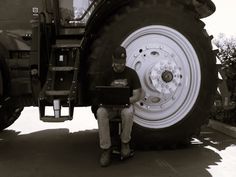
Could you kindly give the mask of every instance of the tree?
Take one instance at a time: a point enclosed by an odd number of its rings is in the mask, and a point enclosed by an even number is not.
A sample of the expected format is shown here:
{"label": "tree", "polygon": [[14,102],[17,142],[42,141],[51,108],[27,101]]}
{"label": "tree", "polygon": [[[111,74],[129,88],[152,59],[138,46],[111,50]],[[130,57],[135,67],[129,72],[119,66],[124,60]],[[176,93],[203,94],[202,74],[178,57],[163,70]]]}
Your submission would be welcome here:
{"label": "tree", "polygon": [[236,125],[236,118],[235,120],[236,112],[236,37],[228,37],[227,38],[225,34],[220,34],[218,38],[219,39],[217,39],[213,41],[219,51],[217,54],[217,58],[219,59],[221,63],[221,67],[219,69],[219,73],[221,74],[222,78],[219,82],[218,89],[219,87],[219,91],[217,94],[216,98],[215,103],[221,103],[217,106],[213,107],[212,112],[212,118],[222,121],[231,125]]}
{"label": "tree", "polygon": [[219,36],[219,38],[213,41],[214,43],[217,47],[219,51],[217,55],[218,58],[224,66],[228,67],[232,65],[236,65],[236,37],[226,37],[226,35],[222,33]]}

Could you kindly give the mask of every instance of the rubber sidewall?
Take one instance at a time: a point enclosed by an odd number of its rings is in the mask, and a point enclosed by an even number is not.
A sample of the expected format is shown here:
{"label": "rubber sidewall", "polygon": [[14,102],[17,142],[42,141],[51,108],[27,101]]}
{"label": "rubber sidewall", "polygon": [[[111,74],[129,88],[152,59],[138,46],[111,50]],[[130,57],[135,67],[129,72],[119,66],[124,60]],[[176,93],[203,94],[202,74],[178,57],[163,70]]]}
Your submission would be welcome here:
{"label": "rubber sidewall", "polygon": [[123,10],[117,15],[109,19],[110,23],[99,32],[100,39],[99,37],[93,47],[91,57],[96,65],[91,67],[96,70],[96,74],[101,73],[111,66],[111,56],[116,46],[120,45],[131,33],[143,27],[153,25],[163,25],[175,29],[187,38],[195,50],[199,59],[201,70],[201,83],[199,95],[193,107],[186,117],[176,124],[170,127],[161,129],[152,129],[143,127],[139,125],[135,124],[133,128],[133,136],[136,141],[149,141],[158,142],[162,141],[167,142],[180,141],[188,138],[194,135],[199,130],[201,125],[206,121],[211,106],[213,102],[213,98],[216,88],[216,70],[215,59],[211,47],[211,42],[209,37],[203,28],[203,23],[194,17],[194,14],[178,7],[154,4],[146,4],[148,5],[139,6],[125,10]]}

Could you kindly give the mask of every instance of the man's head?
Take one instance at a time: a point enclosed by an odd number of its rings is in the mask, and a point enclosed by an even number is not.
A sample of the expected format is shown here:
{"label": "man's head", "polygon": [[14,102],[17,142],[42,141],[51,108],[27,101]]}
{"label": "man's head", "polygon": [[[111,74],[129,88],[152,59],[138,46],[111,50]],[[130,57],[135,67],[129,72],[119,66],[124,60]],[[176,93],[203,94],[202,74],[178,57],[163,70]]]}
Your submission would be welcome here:
{"label": "man's head", "polygon": [[124,47],[120,46],[116,48],[112,56],[113,61],[111,62],[113,62],[112,65],[114,71],[118,73],[120,73],[124,71],[126,62],[126,49]]}

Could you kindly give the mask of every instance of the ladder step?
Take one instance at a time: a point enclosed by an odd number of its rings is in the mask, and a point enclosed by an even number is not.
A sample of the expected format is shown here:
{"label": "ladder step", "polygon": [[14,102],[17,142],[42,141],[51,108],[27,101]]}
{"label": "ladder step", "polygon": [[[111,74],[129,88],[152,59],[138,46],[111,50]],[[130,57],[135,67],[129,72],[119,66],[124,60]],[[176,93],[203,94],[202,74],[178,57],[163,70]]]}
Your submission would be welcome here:
{"label": "ladder step", "polygon": [[82,46],[79,44],[56,44],[51,47],[56,48],[78,48]]}
{"label": "ladder step", "polygon": [[41,117],[40,120],[44,122],[64,122],[70,120],[72,120],[72,118],[68,116],[61,116],[60,118],[56,118],[53,116],[44,116],[46,117]]}
{"label": "ladder step", "polygon": [[60,91],[55,90],[51,90],[49,91],[45,91],[45,94],[51,96],[65,96],[70,94],[70,91],[68,90],[58,90]]}
{"label": "ladder step", "polygon": [[55,48],[80,48],[81,46],[81,40],[68,40],[58,39],[57,41],[56,39],[56,44],[51,47]]}
{"label": "ladder step", "polygon": [[74,67],[70,67],[66,66],[68,67],[51,67],[49,68],[51,72],[52,71],[73,71],[74,69]]}

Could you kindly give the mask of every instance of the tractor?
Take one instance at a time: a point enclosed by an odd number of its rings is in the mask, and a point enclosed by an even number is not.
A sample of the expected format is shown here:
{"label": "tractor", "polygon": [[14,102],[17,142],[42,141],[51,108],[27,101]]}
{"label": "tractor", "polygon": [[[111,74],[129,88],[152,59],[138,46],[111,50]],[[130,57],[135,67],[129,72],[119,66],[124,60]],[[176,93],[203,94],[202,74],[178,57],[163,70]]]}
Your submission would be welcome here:
{"label": "tractor", "polygon": [[[135,104],[135,109],[133,133],[134,141],[150,144],[157,143],[178,143],[187,142],[195,135],[199,133],[201,126],[208,122],[210,110],[213,103],[217,85],[217,69],[215,53],[212,49],[211,41],[213,37],[209,36],[201,19],[213,14],[216,9],[214,3],[210,0],[44,0],[40,1],[22,0],[15,0],[17,5],[14,16],[17,25],[21,28],[27,28],[26,35],[16,35],[11,32],[4,30],[0,32],[0,130],[3,130],[12,124],[19,116],[24,107],[33,106],[38,107],[40,120],[47,122],[61,122],[72,120],[75,107],[91,106],[96,95],[95,89],[99,78],[111,65],[112,61],[111,56],[115,48],[120,45],[126,48],[127,54],[127,66],[135,69],[139,76],[144,94],[144,98]],[[25,22],[29,17],[23,17],[22,11],[29,6],[32,10],[31,20]],[[52,116],[45,111],[48,106],[54,109]],[[68,110],[66,115],[61,114],[61,108]]]}

